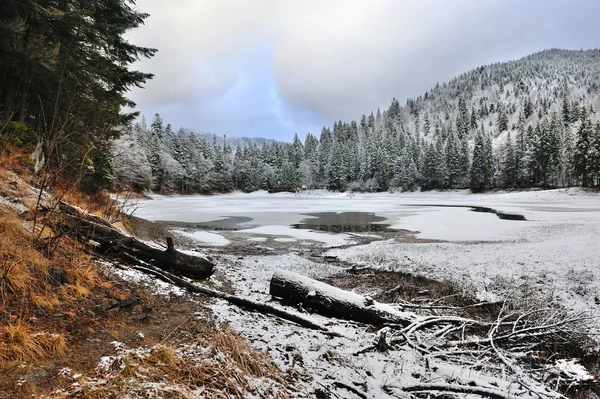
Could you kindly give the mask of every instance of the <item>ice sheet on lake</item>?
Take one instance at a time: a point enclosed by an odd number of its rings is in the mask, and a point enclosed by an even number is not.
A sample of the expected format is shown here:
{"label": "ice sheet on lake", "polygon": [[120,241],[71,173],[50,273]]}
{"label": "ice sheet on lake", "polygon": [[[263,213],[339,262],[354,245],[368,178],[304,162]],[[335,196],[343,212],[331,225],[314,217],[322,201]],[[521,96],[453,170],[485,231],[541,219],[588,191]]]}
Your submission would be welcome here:
{"label": "ice sheet on lake", "polygon": [[[436,238],[462,241],[477,240],[499,241],[519,232],[526,225],[545,221],[562,222],[584,219],[600,221],[600,203],[596,194],[590,194],[578,189],[561,189],[555,190],[507,193],[471,194],[467,191],[399,193],[363,193],[359,194],[333,193],[322,191],[295,194],[285,193],[269,194],[265,192],[243,193],[209,196],[154,196],[152,200],[140,201],[136,216],[152,220],[162,220],[188,222],[205,222],[221,218],[240,216],[253,219],[248,222],[242,223],[237,227],[288,226],[298,223],[312,213],[333,212],[371,212],[387,218],[394,227],[420,231],[423,238]],[[435,205],[454,206],[486,206],[503,212],[520,214],[526,217],[527,222],[501,220],[492,214],[471,212],[466,208],[440,208]]]}
{"label": "ice sheet on lake", "polygon": [[404,218],[397,224],[392,226],[392,228],[418,231],[417,237],[421,238],[450,241],[490,241],[514,239],[523,226],[518,224],[524,222],[499,219],[494,213],[488,213],[474,212],[468,208],[460,207],[456,208],[448,207],[427,207],[418,214]]}

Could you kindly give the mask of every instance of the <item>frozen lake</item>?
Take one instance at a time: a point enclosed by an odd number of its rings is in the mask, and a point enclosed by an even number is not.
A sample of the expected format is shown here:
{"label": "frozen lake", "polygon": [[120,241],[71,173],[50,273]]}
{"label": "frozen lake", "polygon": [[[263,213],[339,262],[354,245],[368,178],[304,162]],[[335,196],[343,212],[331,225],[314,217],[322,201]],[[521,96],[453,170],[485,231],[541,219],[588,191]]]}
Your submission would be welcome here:
{"label": "frozen lake", "polygon": [[[530,287],[572,309],[588,311],[600,310],[600,273],[598,267],[600,256],[600,195],[575,188],[555,190],[473,195],[467,192],[451,192],[354,194],[321,192],[294,194],[285,193],[273,194],[263,193],[218,195],[214,196],[158,196],[140,203],[135,215],[149,220],[197,223],[221,221],[223,229],[238,229],[229,231],[186,228],[186,234],[205,248],[228,246],[231,239],[261,245],[269,240],[287,244],[291,251],[322,247],[346,247],[329,250],[328,254],[352,264],[421,275],[439,280],[451,280],[483,298],[496,299],[520,287]],[[360,222],[387,224],[392,228],[416,231],[419,238],[432,239],[441,242],[413,244],[378,236],[377,233],[328,232],[296,229],[292,225],[317,220],[336,220],[336,215],[350,215]],[[489,207],[502,212],[524,215],[525,221],[504,220],[492,213],[475,212],[463,206]],[[374,237],[375,241],[365,245],[358,245],[357,236],[361,234]]]}
{"label": "frozen lake", "polygon": [[[451,241],[513,240],[521,238],[523,230],[545,223],[562,223],[600,221],[600,205],[597,195],[583,193],[578,190],[552,190],[550,191],[476,195],[465,192],[437,192],[392,194],[388,193],[362,194],[333,193],[322,191],[295,194],[287,193],[269,194],[265,192],[246,194],[240,193],[210,196],[154,196],[152,200],[141,201],[134,215],[150,220],[194,223],[220,229],[247,229],[269,226],[290,226],[298,224],[335,223],[354,225],[362,223],[388,224],[391,228],[418,231],[421,238],[436,239]],[[525,216],[526,221],[503,220],[491,213],[472,212],[471,207],[490,207],[498,211]]]}
{"label": "frozen lake", "polygon": [[[270,302],[269,286],[272,273],[284,269],[320,280],[353,267],[369,267],[373,272],[386,271],[405,273],[450,283],[461,293],[486,301],[501,301],[508,298],[522,308],[555,306],[597,317],[600,311],[600,204],[599,195],[576,189],[550,191],[480,194],[461,192],[346,194],[323,192],[293,194],[285,193],[273,194],[261,193],[208,196],[156,196],[140,203],[135,215],[149,220],[184,222],[189,224],[171,227],[172,231],[195,241],[199,252],[214,254],[220,269],[239,295],[260,302]],[[410,351],[402,352],[400,372],[381,354],[353,356],[371,338],[364,328],[336,322],[332,328],[338,328],[344,337],[324,340],[313,332],[284,323],[276,323],[254,313],[246,313],[222,301],[215,301],[211,307],[217,317],[248,338],[254,346],[271,353],[287,368],[290,343],[302,353],[308,369],[322,370],[328,379],[332,375],[352,381],[361,380],[364,369],[379,370],[375,373],[397,381],[407,363],[411,369],[418,369],[421,356],[413,357]],[[417,243],[406,240],[406,234],[374,229],[357,234],[355,227],[364,225],[415,231],[417,237],[434,240]],[[345,359],[341,366],[332,366],[317,348],[324,342]],[[472,379],[472,370],[454,365],[447,368],[437,363],[438,373]],[[524,221],[502,219],[493,213],[475,212],[469,207],[487,207],[503,213],[524,215]],[[371,381],[372,397],[383,397],[379,380]],[[590,331],[600,341],[600,325],[595,318]],[[343,226],[341,230],[321,231],[320,225]],[[323,256],[335,259],[334,263],[318,261]],[[297,224],[304,224],[306,229],[293,228]],[[244,251],[261,247],[261,252]],[[359,294],[375,295],[376,291]],[[323,324],[330,320],[318,319]]]}

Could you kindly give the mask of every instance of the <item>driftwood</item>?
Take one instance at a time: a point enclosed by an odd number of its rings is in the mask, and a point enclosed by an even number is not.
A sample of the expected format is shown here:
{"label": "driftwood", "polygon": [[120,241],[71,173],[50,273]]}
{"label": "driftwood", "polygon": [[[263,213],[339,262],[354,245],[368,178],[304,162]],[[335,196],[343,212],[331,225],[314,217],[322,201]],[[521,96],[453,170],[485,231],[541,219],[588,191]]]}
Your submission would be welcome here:
{"label": "driftwood", "polygon": [[416,320],[414,314],[399,311],[388,305],[379,303],[370,298],[346,291],[289,271],[276,271],[270,280],[270,294],[274,297],[281,298],[286,304],[295,305],[300,304],[304,307],[324,316],[333,317],[374,325],[395,324],[405,326]]}
{"label": "driftwood", "polygon": [[203,257],[189,255],[175,250],[172,239],[167,239],[167,250],[157,249],[134,238],[121,233],[99,217],[83,212],[61,201],[59,206],[63,214],[62,220],[58,222],[58,227],[67,234],[85,243],[92,243],[95,251],[100,254],[134,264],[143,265],[148,264],[194,279],[204,279],[210,277],[214,272],[214,263]]}

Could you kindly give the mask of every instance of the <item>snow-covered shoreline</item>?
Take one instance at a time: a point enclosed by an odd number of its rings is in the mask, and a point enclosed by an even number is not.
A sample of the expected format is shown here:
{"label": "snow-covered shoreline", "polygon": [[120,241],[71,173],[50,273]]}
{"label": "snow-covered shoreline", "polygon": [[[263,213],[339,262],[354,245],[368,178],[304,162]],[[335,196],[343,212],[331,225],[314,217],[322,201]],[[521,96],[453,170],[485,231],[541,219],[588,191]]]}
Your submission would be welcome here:
{"label": "snow-covered shoreline", "polygon": [[[535,290],[538,294],[571,310],[597,313],[600,309],[600,273],[597,269],[600,247],[596,244],[600,238],[600,195],[577,188],[541,191],[471,194],[465,191],[401,193],[356,194],[319,191],[314,192],[269,194],[262,192],[213,196],[157,197],[140,205],[137,215],[156,220],[177,219],[185,209],[187,221],[208,221],[230,216],[242,216],[253,220],[226,237],[239,237],[251,244],[269,235],[282,244],[289,243],[291,250],[316,244],[321,247],[343,246],[326,253],[352,264],[415,274],[459,285],[467,292],[483,299],[496,300],[522,286]],[[386,217],[393,228],[415,231],[417,238],[440,240],[445,242],[411,244],[388,238],[373,236],[374,241],[365,245],[353,245],[352,235],[293,229],[289,224],[296,223],[311,212],[371,212]],[[502,220],[492,213],[473,212],[463,206],[485,206],[504,212],[524,215],[527,221]],[[225,245],[227,241],[219,238],[223,232],[213,231],[195,234],[199,243],[204,246]]]}
{"label": "snow-covered shoreline", "polygon": [[[573,311],[592,314],[600,310],[596,295],[600,288],[596,260],[600,258],[600,248],[595,245],[600,237],[600,204],[597,196],[578,189],[471,195],[465,192],[389,194],[344,194],[323,192],[294,194],[235,194],[212,197],[159,197],[142,205],[136,215],[156,220],[176,219],[186,212],[187,222],[211,221],[232,216],[249,217],[253,220],[236,231],[195,231],[190,222],[183,234],[208,250],[219,253],[218,269],[238,296],[278,306],[269,296],[269,280],[276,270],[289,270],[315,279],[324,279],[354,265],[408,273],[450,283],[484,300],[501,300],[507,295],[522,296],[524,300],[543,300],[553,302]],[[388,386],[405,386],[421,382],[423,378],[436,382],[455,381],[493,387],[509,392],[513,389],[510,380],[493,367],[478,370],[438,359],[426,363],[421,355],[408,347],[386,353],[373,352],[361,353],[377,336],[360,324],[301,313],[341,336],[332,337],[263,315],[244,311],[221,300],[214,300],[212,308],[216,318],[247,338],[252,346],[268,352],[282,370],[292,369],[311,376],[302,396],[334,381],[350,386],[356,386],[370,398],[396,397]],[[368,211],[386,217],[393,228],[413,230],[418,238],[438,240],[433,242],[407,243],[404,235],[335,233],[293,229],[289,224],[296,223],[309,213]],[[268,249],[263,255],[246,255],[238,244],[254,245],[268,238],[281,244],[277,251]],[[526,221],[502,220],[492,213],[473,212],[464,206],[480,206],[525,216]],[[344,264],[321,262],[307,255],[311,251],[330,256]],[[362,236],[368,236],[369,244],[353,242]],[[227,254],[228,246],[235,246],[235,253]]]}

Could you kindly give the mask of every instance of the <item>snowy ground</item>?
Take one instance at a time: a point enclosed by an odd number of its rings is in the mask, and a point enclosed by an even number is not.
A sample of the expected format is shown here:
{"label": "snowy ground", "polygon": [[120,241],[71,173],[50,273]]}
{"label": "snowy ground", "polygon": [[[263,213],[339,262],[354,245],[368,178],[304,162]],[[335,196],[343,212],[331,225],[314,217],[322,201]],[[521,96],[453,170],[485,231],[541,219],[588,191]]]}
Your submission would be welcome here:
{"label": "snowy ground", "polygon": [[[329,248],[326,253],[350,264],[410,273],[450,282],[485,300],[497,300],[509,295],[553,301],[571,310],[597,313],[600,309],[600,273],[598,267],[600,256],[600,196],[575,189],[537,192],[503,193],[473,195],[466,192],[390,194],[342,194],[322,192],[296,194],[270,194],[262,193],[193,197],[174,197],[156,196],[154,200],[142,202],[135,215],[146,219],[198,223],[233,217],[245,217],[234,232],[185,230],[184,234],[208,248],[220,246],[219,253],[226,252],[230,237],[241,238],[251,246],[270,239],[289,246],[288,253],[266,256],[247,256],[219,255],[218,267],[231,282],[238,295],[263,302],[269,302],[268,283],[274,270],[287,269],[314,278],[324,278],[342,270],[341,266],[312,262],[298,247],[314,245]],[[352,355],[371,343],[375,336],[362,325],[337,320],[329,327],[343,336],[333,338],[265,316],[246,312],[217,300],[213,308],[217,316],[247,337],[256,346],[269,352],[282,369],[292,368],[310,374],[315,378],[308,384],[311,391],[336,382],[359,388],[371,398],[398,397],[389,387],[395,385],[408,385],[422,381],[441,382],[457,379],[467,385],[470,380],[507,390],[511,389],[495,370],[482,369],[478,371],[436,359],[434,366],[424,363],[422,357],[409,349],[383,354],[375,352]],[[416,237],[438,241],[425,243],[406,243],[389,235],[345,233],[333,234],[317,231],[293,229],[289,226],[306,218],[306,214],[321,212],[371,212],[384,217],[393,228],[415,231]],[[473,212],[468,206],[488,207],[507,213],[524,215],[526,221],[503,220],[492,213]],[[355,397],[342,387],[338,391],[339,397]],[[374,240],[367,245],[357,245],[355,238]],[[332,320],[311,316],[319,323],[326,324]],[[595,332],[600,332],[600,323],[596,322]]]}
{"label": "snowy ground", "polygon": [[[368,398],[398,398],[407,395],[393,387],[414,385],[427,381],[433,383],[444,383],[451,382],[463,385],[471,384],[490,389],[528,396],[518,385],[498,376],[498,372],[493,366],[485,367],[478,371],[439,359],[426,359],[408,346],[382,354],[376,351],[360,352],[373,344],[377,337],[373,330],[362,324],[327,318],[304,312],[296,312],[318,324],[329,327],[330,331],[340,333],[340,337],[333,337],[267,316],[242,310],[218,299],[212,307],[220,322],[226,323],[246,337],[253,346],[265,351],[270,355],[282,370],[291,370],[307,379],[306,387],[300,390],[298,397],[315,397],[315,391],[325,387],[340,398],[358,398],[362,397],[343,386],[354,388]],[[322,278],[342,270],[338,267],[312,262],[294,254],[271,256],[252,256],[239,260],[231,256],[222,258],[220,265],[232,280],[238,296],[275,306],[283,307],[269,297],[269,279],[275,270],[289,270],[315,278]],[[287,306],[286,311],[295,312]]]}

